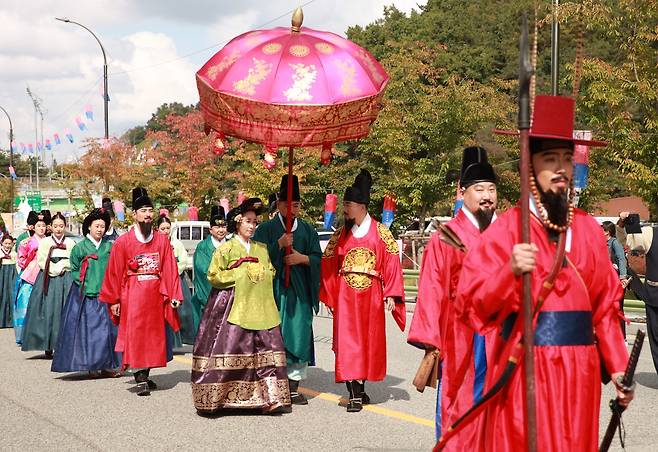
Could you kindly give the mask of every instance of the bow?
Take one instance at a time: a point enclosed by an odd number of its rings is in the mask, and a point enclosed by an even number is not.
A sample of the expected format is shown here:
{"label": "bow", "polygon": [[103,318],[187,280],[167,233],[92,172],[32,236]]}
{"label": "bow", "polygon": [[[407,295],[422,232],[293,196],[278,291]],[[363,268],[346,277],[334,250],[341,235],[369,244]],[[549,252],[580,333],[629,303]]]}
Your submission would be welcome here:
{"label": "bow", "polygon": [[91,255],[86,255],[83,259],[81,263],[80,270],[80,276],[79,276],[81,284],[81,291],[82,297],[84,297],[84,293],[85,277],[88,269],[89,263],[89,259],[92,259],[97,260],[99,255],[95,254],[89,254]]}

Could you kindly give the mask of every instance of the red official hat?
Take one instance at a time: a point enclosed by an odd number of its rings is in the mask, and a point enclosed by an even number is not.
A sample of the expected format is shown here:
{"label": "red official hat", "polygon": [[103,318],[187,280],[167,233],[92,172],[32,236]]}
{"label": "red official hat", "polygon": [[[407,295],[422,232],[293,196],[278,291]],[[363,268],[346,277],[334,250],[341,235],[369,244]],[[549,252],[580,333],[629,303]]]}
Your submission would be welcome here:
{"label": "red official hat", "polygon": [[[576,145],[584,145],[594,147],[600,147],[607,146],[608,143],[604,141],[577,139],[573,138],[573,128],[575,112],[575,100],[570,97],[558,96],[538,95],[535,99],[532,124],[529,133],[529,138],[556,140],[568,141]],[[519,135],[518,131],[494,129],[494,133],[505,135]]]}

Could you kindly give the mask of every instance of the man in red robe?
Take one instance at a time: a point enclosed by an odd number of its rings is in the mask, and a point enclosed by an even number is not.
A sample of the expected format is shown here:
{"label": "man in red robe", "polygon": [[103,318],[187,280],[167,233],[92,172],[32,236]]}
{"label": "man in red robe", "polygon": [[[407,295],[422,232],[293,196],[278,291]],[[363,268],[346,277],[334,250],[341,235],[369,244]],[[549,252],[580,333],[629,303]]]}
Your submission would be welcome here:
{"label": "man in red robe", "polygon": [[386,340],[384,310],[392,313],[402,332],[405,325],[405,312],[403,279],[397,243],[388,228],[371,218],[367,210],[370,199],[370,190],[372,179],[368,171],[362,169],[354,184],[346,189],[343,205],[345,225],[335,232],[325,250],[321,263],[321,280],[320,299],[333,312],[333,348],[335,355],[335,382],[345,382],[349,393],[348,412],[359,412],[370,400],[365,391],[365,380],[382,381],[386,373]]}
{"label": "man in red robe", "polygon": [[[500,335],[493,354],[494,364],[488,375],[488,388],[500,377],[510,354],[507,345],[518,343],[522,332],[519,310],[521,305],[520,284],[522,273],[531,272],[533,299],[539,314],[535,317],[534,355],[537,428],[537,443],[540,451],[597,451],[601,383],[601,362],[611,376],[622,404],[627,405],[633,397],[632,389],[622,387],[620,382],[629,357],[618,323],[618,301],[621,296],[621,283],[609,260],[605,239],[596,220],[583,211],[572,208],[574,144],[600,146],[606,143],[572,139],[575,104],[572,98],[553,96],[537,96],[530,135],[531,169],[531,243],[520,243],[520,207],[513,208],[499,217],[464,260],[456,302],[457,315],[483,333],[493,329]],[[478,424],[479,440],[462,445],[470,450],[513,451],[523,450],[526,443],[524,401],[523,358],[503,389],[486,405],[483,421]],[[556,242],[565,243],[565,258],[556,264],[557,275],[549,289],[543,286],[554,263],[557,246]],[[543,301],[541,305],[537,300],[541,290]]]}
{"label": "man in red robe", "polygon": [[[419,290],[408,338],[409,343],[429,352],[440,351],[441,371],[437,400],[436,425],[437,438],[483,394],[487,366],[486,351],[492,349],[494,336],[488,335],[485,347],[485,337],[477,334],[472,328],[456,319],[454,309],[454,302],[463,260],[466,252],[475,246],[484,230],[494,221],[497,202],[496,175],[492,166],[488,163],[486,150],[479,147],[464,148],[460,181],[460,189],[464,202],[454,219],[443,225],[430,239],[424,251],[418,286]],[[459,442],[465,444],[475,435],[474,424],[461,433],[462,437],[451,444]],[[456,236],[457,240],[449,240]]]}
{"label": "man in red robe", "polygon": [[137,386],[137,395],[149,395],[157,386],[149,377],[150,368],[166,366],[167,361],[172,359],[173,332],[180,330],[177,310],[182,296],[176,261],[168,237],[152,232],[153,205],[145,189],[135,188],[132,193],[135,224],[129,232],[119,237],[114,243],[99,298],[102,302],[109,303],[114,322],[119,326],[115,350],[122,353],[122,367],[136,369],[134,376]]}

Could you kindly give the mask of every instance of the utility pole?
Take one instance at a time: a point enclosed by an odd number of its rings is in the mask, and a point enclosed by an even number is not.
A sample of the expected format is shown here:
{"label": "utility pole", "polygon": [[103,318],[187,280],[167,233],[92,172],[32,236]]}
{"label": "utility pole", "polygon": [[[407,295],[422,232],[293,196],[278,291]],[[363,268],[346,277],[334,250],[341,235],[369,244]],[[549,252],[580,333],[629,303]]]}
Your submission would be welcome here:
{"label": "utility pole", "polygon": [[[38,140],[38,113],[41,117],[42,123],[43,125],[43,114],[41,108],[41,99],[36,96],[32,92],[29,87],[26,88],[27,92],[33,103],[35,111],[35,147]],[[40,155],[39,157],[40,152],[38,148],[37,148],[35,153],[36,157],[36,190],[40,191],[39,167]]]}
{"label": "utility pole", "polygon": [[[4,112],[8,119],[9,123],[9,166],[13,168],[13,127],[11,119],[9,113],[0,105],[0,109]],[[14,204],[14,178],[10,173],[10,212],[12,216],[12,229],[14,226],[13,222]]]}
{"label": "utility pole", "polygon": [[105,50],[100,40],[93,31],[84,25],[66,18],[54,18],[57,20],[66,23],[70,23],[79,26],[89,32],[98,43],[102,52],[104,61],[103,70],[104,90],[103,88],[104,106],[104,135],[106,143],[109,138],[108,111],[109,96],[108,93],[108,68],[106,54]]}

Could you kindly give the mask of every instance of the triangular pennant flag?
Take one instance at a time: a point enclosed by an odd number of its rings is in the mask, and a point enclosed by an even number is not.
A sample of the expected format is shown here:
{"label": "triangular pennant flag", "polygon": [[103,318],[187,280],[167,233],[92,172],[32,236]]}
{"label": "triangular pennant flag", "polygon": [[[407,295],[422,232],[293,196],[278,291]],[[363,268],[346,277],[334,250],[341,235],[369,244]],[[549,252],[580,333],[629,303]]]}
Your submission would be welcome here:
{"label": "triangular pennant flag", "polygon": [[51,142],[50,139],[45,139],[45,146],[47,150],[51,150],[52,148]]}
{"label": "triangular pennant flag", "polygon": [[65,134],[70,143],[73,143],[74,141],[73,135],[72,134],[70,130],[71,129],[66,128],[65,130]]}
{"label": "triangular pennant flag", "polygon": [[85,107],[85,115],[87,119],[92,120],[93,120],[93,113],[92,106],[91,104],[87,104]]}
{"label": "triangular pennant flag", "polygon": [[53,137],[54,137],[55,144],[60,145],[61,143],[61,141],[58,133],[54,133]]}

